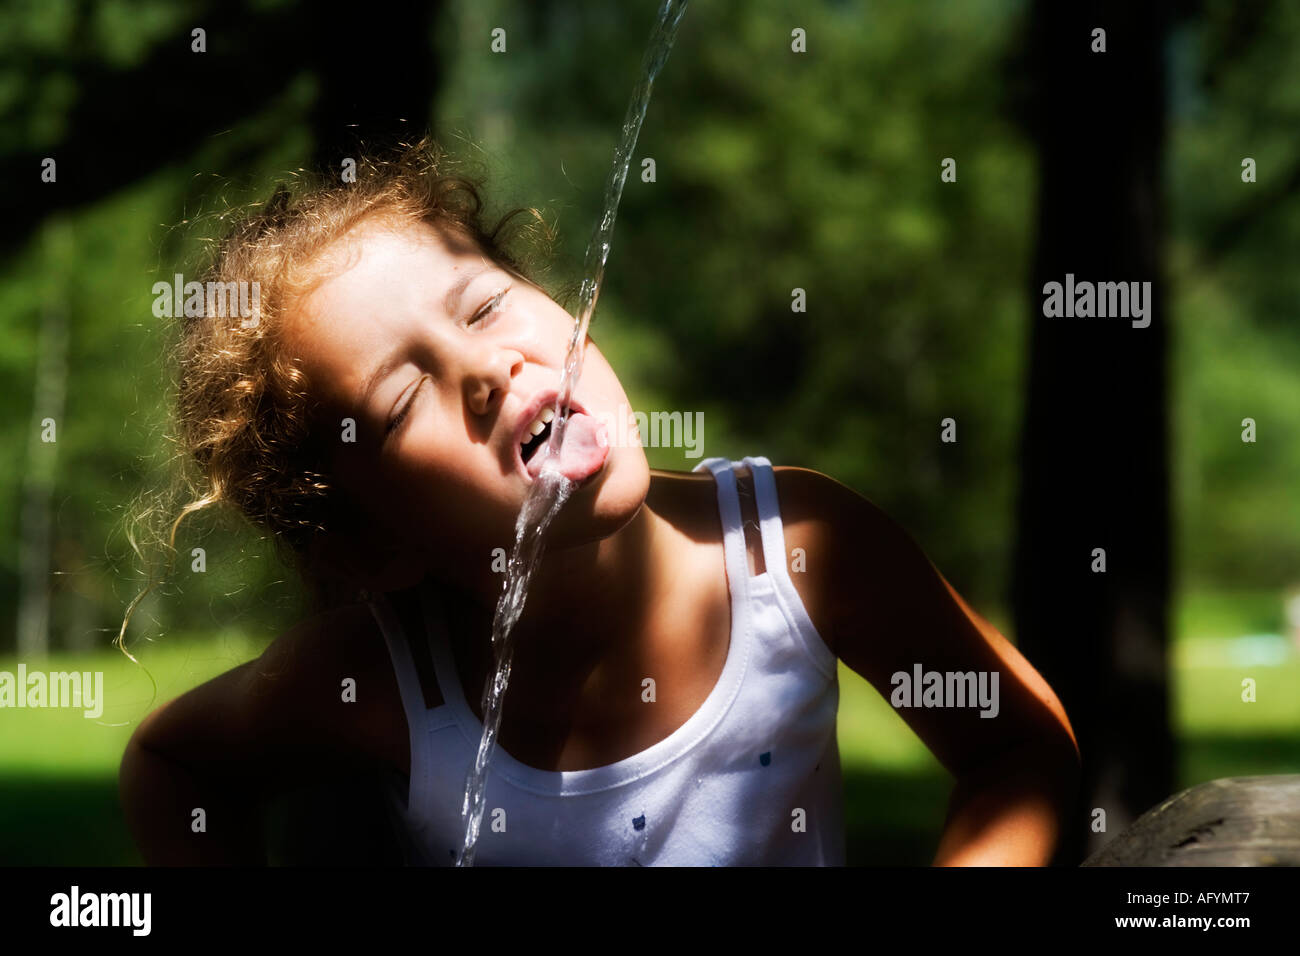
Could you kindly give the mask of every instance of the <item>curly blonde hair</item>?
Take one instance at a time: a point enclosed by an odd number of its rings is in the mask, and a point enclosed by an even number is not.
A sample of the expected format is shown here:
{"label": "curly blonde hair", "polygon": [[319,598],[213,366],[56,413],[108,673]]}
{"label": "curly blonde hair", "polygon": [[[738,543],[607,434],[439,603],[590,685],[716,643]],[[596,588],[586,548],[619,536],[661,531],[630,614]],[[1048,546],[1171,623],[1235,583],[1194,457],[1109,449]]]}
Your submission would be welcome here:
{"label": "curly blonde hair", "polygon": [[[332,578],[315,558],[313,538],[349,523],[353,507],[327,473],[328,456],[315,422],[315,407],[306,376],[282,344],[284,305],[318,279],[317,253],[364,221],[374,218],[453,229],[472,239],[488,258],[531,282],[551,262],[555,233],[536,208],[514,208],[488,228],[483,199],[484,176],[451,157],[428,136],[416,143],[356,159],[355,181],[343,182],[320,173],[297,176],[297,192],[282,181],[265,204],[225,211],[226,233],[213,247],[201,283],[248,283],[260,291],[254,316],[233,318],[208,297],[202,314],[179,319],[179,338],[169,351],[175,391],[173,478],[167,496],[190,497],[170,521],[170,531],[154,528],[155,543],[174,557],[176,532],[185,517],[224,503],[272,537],[279,557],[301,574],[315,608],[357,599],[358,588]],[[148,583],[129,605],[115,643],[122,651],[128,622],[138,603],[161,581],[131,527],[127,536],[135,552],[148,566]],[[137,527],[171,510],[157,502],[134,515]],[[556,301],[571,299],[572,287]]]}

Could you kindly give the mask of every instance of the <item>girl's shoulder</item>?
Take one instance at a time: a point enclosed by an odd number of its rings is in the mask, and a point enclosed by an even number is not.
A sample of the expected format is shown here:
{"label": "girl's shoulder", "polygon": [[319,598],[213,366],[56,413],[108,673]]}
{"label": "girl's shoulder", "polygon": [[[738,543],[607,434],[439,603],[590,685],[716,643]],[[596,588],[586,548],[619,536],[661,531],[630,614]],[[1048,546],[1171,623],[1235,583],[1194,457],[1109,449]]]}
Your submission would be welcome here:
{"label": "girl's shoulder", "polygon": [[261,657],[256,665],[264,678],[280,685],[282,705],[312,714],[325,742],[356,763],[404,767],[409,756],[404,746],[407,739],[405,717],[388,648],[368,603],[354,602],[314,614],[281,635]]}
{"label": "girl's shoulder", "polygon": [[[814,470],[797,466],[777,465],[772,468],[783,523],[823,520],[832,524],[847,512],[861,512],[864,508],[886,516],[870,501],[829,476]],[[679,503],[693,511],[716,513],[718,508],[716,482],[710,471],[686,472],[651,469],[650,497],[660,502]],[[752,480],[749,468],[740,463],[734,470],[742,499],[753,499]]]}
{"label": "girl's shoulder", "polygon": [[837,653],[837,635],[862,632],[864,619],[894,604],[931,576],[933,569],[915,541],[902,526],[874,502],[831,477],[809,469],[794,467],[775,467],[774,472],[782,518],[787,561],[796,553],[801,562],[801,572],[790,575],[813,621],[831,649]]}
{"label": "girl's shoulder", "polygon": [[142,745],[200,767],[222,767],[227,782],[238,789],[266,793],[360,769],[400,766],[407,759],[405,721],[384,642],[366,604],[351,604],[310,616],[284,631],[257,657],[193,689],[150,713],[135,732]]}
{"label": "girl's shoulder", "polygon": [[[857,627],[863,613],[864,583],[888,567],[893,557],[912,544],[901,527],[874,503],[831,477],[809,468],[776,465],[772,468],[782,530],[785,571],[818,633],[831,651],[835,653],[834,635],[848,627]],[[711,473],[654,471],[651,492],[656,509],[673,514],[674,522],[698,540],[721,539],[716,484]],[[765,570],[753,479],[747,467],[738,466],[735,471],[751,572]]]}

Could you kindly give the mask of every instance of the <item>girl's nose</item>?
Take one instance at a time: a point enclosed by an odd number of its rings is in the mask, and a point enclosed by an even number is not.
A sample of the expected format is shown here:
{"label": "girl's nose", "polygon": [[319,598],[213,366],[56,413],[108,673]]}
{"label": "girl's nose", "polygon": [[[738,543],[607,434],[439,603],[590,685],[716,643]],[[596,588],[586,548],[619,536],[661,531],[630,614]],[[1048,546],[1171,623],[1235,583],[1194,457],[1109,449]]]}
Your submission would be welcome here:
{"label": "girl's nose", "polygon": [[487,415],[509,390],[511,380],[523,363],[523,356],[515,350],[488,347],[481,350],[466,363],[464,380],[465,400],[471,412],[477,415]]}

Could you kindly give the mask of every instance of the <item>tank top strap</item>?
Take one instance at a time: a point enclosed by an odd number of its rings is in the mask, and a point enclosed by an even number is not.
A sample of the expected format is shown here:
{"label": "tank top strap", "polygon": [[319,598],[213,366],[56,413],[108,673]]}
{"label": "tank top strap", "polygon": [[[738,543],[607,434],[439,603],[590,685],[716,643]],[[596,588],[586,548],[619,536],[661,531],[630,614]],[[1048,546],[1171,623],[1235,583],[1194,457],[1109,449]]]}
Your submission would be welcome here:
{"label": "tank top strap", "polygon": [[743,464],[749,468],[753,478],[765,564],[778,593],[815,664],[826,675],[834,679],[836,672],[836,659],[818,633],[791,579],[774,473],[771,463],[766,457],[756,456],[743,458]]}
{"label": "tank top strap", "polygon": [[743,607],[749,593],[749,574],[739,497],[734,469],[736,463],[721,457],[703,459],[693,470],[698,472],[706,468],[712,473],[715,479],[724,536],[724,557],[733,607]]}
{"label": "tank top strap", "polygon": [[768,570],[776,574],[782,573],[787,567],[788,558],[786,554],[783,527],[775,485],[774,473],[770,462],[766,457],[755,456],[743,458],[743,464],[748,467],[752,475],[758,513],[764,560]]}
{"label": "tank top strap", "polygon": [[416,636],[407,635],[389,599],[382,592],[368,592],[365,599],[379,625],[390,655],[408,728],[410,763],[406,792],[402,794],[408,808],[417,809],[424,805],[427,771],[430,761],[428,732],[429,715],[408,639]]}
{"label": "tank top strap", "polygon": [[401,699],[407,714],[408,722],[414,723],[418,717],[422,723],[425,708],[423,695],[408,638],[389,599],[381,592],[367,592],[366,600],[379,625],[394,665],[395,674]]}

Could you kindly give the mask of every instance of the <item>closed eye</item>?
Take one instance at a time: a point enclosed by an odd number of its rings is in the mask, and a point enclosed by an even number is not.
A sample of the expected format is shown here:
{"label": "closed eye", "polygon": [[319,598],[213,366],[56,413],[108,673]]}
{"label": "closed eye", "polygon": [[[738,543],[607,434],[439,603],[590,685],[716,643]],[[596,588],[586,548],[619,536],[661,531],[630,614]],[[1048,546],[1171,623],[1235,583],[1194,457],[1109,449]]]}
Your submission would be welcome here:
{"label": "closed eye", "polygon": [[[411,397],[403,408],[386,427],[384,435],[385,439],[397,432],[407,417],[422,390],[424,383],[428,376],[424,376],[417,386]],[[499,308],[502,301],[506,295],[513,287],[512,285],[498,291],[472,318],[469,325],[477,324],[485,317]]]}
{"label": "closed eye", "polygon": [[428,377],[427,375],[422,377],[411,397],[402,410],[388,425],[385,430],[385,439],[396,432],[408,415],[418,397],[421,393],[424,384]]}
{"label": "closed eye", "polygon": [[508,286],[496,293],[472,318],[468,324],[473,325],[481,321],[485,317],[499,308],[501,302],[505,296],[512,288],[512,286]]}

